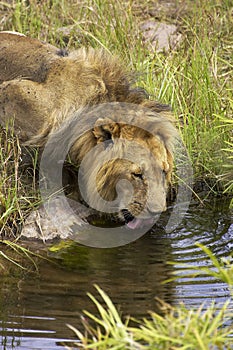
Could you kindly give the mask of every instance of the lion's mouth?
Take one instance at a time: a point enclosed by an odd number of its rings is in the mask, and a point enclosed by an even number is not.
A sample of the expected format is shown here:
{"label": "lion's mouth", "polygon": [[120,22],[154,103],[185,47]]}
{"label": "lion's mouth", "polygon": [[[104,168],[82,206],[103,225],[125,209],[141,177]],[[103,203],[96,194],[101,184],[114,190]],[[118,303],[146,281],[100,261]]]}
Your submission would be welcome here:
{"label": "lion's mouth", "polygon": [[147,226],[152,226],[154,222],[154,220],[151,216],[151,218],[142,219],[144,218],[137,218],[132,215],[127,209],[122,209],[121,211],[123,215],[125,222],[128,228],[132,229],[136,229],[141,228]]}

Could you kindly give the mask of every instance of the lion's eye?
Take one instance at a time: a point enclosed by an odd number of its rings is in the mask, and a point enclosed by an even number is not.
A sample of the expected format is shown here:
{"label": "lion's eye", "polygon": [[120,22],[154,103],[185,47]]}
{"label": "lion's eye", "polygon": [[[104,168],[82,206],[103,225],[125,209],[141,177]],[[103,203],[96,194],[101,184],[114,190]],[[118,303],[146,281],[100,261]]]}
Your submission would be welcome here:
{"label": "lion's eye", "polygon": [[112,142],[112,135],[109,131],[105,131],[105,135],[103,136],[105,136],[105,140],[109,140],[110,141],[111,140]]}
{"label": "lion's eye", "polygon": [[141,173],[132,173],[133,178],[134,177],[142,180],[143,178],[143,174]]}

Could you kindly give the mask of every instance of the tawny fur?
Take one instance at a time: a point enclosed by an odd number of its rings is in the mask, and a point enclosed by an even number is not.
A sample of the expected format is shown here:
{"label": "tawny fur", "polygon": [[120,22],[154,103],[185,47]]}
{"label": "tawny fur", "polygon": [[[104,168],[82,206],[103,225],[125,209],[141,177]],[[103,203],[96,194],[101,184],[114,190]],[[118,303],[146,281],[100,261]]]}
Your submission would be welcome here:
{"label": "tawny fur", "polygon": [[[53,134],[54,152],[56,152],[56,141],[60,144],[68,142],[72,135],[72,141],[69,153],[72,162],[78,166],[89,150],[99,143],[105,141],[107,134],[117,145],[118,139],[135,140],[149,150],[157,160],[156,166],[148,173],[150,159],[142,161],[143,153],[134,154],[135,160],[139,160],[139,171],[146,175],[154,177],[154,185],[150,197],[148,211],[164,210],[165,206],[167,185],[170,180],[173,164],[172,147],[177,134],[173,124],[173,117],[168,106],[149,100],[145,91],[139,88],[135,89],[133,75],[129,73],[124,64],[103,49],[82,48],[69,54],[51,45],[23,36],[1,32],[0,37],[0,122],[5,125],[13,117],[15,132],[19,135],[19,139],[29,145],[44,147],[49,137]],[[98,175],[97,186],[105,199],[112,200],[110,193],[114,195],[114,187],[121,176],[133,182],[137,195],[129,209],[136,216],[145,205],[145,194],[148,190],[146,181],[132,176],[134,172],[134,165],[120,159],[107,163]],[[75,139],[75,133],[80,127],[80,120],[87,124],[89,118],[93,118],[93,113],[85,109],[89,106],[97,106],[113,102],[116,110],[107,107],[100,112],[101,117],[93,129],[83,134],[79,139]],[[131,113],[127,107],[127,115],[132,114],[131,121],[140,120],[140,127],[126,126],[123,119],[126,109],[122,108],[120,103],[132,104]],[[90,173],[87,183],[87,192],[91,193],[94,181],[91,171],[93,164],[86,171]],[[119,149],[119,153],[132,152],[128,147],[122,152],[122,144]],[[151,131],[152,135],[144,131],[144,126]],[[162,179],[165,172],[165,181]]]}
{"label": "tawny fur", "polygon": [[15,117],[15,127],[20,137],[24,141],[28,140],[33,136],[55,127],[59,127],[62,122],[72,112],[83,106],[115,101],[140,104],[169,116],[170,112],[167,107],[154,101],[149,101],[142,90],[132,87],[132,76],[121,62],[118,57],[114,57],[102,49],[82,48],[66,56],[62,51],[53,46],[28,37],[2,32],[0,36],[0,117],[2,122],[6,122],[11,118]]}

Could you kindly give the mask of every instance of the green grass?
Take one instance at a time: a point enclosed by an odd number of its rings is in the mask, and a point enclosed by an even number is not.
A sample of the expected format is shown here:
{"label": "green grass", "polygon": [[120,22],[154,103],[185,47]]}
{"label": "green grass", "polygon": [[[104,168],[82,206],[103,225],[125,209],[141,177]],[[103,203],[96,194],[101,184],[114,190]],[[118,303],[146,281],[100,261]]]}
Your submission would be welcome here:
{"label": "green grass", "polygon": [[[175,2],[176,12],[164,7],[158,11],[156,17],[168,22],[177,24],[182,35],[182,42],[175,50],[166,53],[162,52],[158,53],[142,40],[142,34],[140,30],[140,23],[146,19],[150,19],[150,13],[155,10],[156,2],[143,0],[129,1],[113,1],[89,0],[71,1],[46,0],[40,1],[33,0],[29,1],[0,2],[0,14],[2,18],[0,25],[0,30],[15,30],[62,47],[70,49],[86,46],[103,47],[111,52],[120,56],[130,68],[138,73],[138,85],[142,86],[151,94],[151,98],[158,99],[165,103],[170,103],[178,120],[182,137],[191,157],[196,180],[204,181],[209,184],[209,192],[215,194],[219,192],[232,194],[233,190],[232,133],[232,104],[233,98],[232,73],[233,24],[231,16],[232,12],[232,2],[228,0],[194,1]],[[22,208],[22,202],[30,208],[35,199],[25,200],[26,195],[18,178],[18,165],[10,166],[6,163],[7,155],[1,149],[1,178],[0,182],[1,204],[0,219],[1,223],[14,222],[16,217],[24,218],[25,214]],[[16,149],[12,145],[12,150],[8,150],[12,156],[17,158]]]}
{"label": "green grass", "polygon": [[0,135],[1,146],[0,151],[0,208],[1,212],[0,221],[0,226],[2,229],[6,227],[6,223],[10,226],[14,226],[15,222],[17,216],[21,216],[21,209],[19,204],[20,200],[19,191],[20,186],[19,173],[20,148],[17,139],[7,130],[2,131]]}
{"label": "green grass", "polygon": [[[16,243],[8,240],[3,240],[1,243],[3,244],[7,251],[6,253],[4,250],[0,250],[0,274],[8,273],[6,265],[7,264],[1,263],[1,260],[5,262],[9,262],[11,267],[12,265],[17,267],[21,270],[28,270],[28,267],[24,266],[24,264],[23,264],[25,260],[30,264],[30,268],[33,267],[37,273],[39,271],[38,266],[35,259],[33,258],[41,258],[45,259],[44,257],[40,255],[35,253],[24,247],[23,247]],[[22,259],[22,264],[21,262]]]}
{"label": "green grass", "polygon": [[[0,131],[0,235],[2,238],[7,236],[13,238],[17,237],[19,229],[25,218],[25,217],[35,205],[37,205],[40,201],[35,184],[35,179],[36,155],[33,159],[33,165],[29,175],[29,173],[22,170],[22,151],[17,138],[13,134],[10,127]],[[29,181],[27,180],[27,176],[31,176]]]}
{"label": "green grass", "polygon": [[[229,307],[230,299],[221,306],[214,303],[206,309],[203,304],[196,310],[186,308],[183,304],[175,307],[160,301],[161,313],[149,312],[148,317],[140,321],[134,319],[128,318],[124,321],[111,300],[105,292],[97,286],[95,286],[101,297],[101,302],[90,294],[88,294],[98,310],[98,316],[84,310],[85,317],[83,319],[84,333],[69,325],[74,332],[81,343],[76,343],[80,348],[98,350],[179,350],[209,350],[213,349],[224,350],[228,350],[232,349],[232,321],[233,315],[232,306]],[[213,268],[199,267],[196,274],[191,277],[202,274],[215,277],[227,284],[233,297],[233,266],[231,261],[225,260],[218,261],[214,255],[208,248],[199,245],[212,263]],[[193,270],[193,266],[184,265],[186,273],[183,278],[192,274],[187,271]]]}

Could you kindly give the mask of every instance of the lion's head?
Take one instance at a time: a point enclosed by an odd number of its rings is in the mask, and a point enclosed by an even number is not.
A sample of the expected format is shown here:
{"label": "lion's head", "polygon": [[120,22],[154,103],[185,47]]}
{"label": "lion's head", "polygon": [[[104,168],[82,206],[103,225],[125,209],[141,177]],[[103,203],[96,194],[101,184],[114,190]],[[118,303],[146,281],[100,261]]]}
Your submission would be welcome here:
{"label": "lion's head", "polygon": [[117,214],[121,221],[125,222],[129,228],[135,229],[147,224],[151,224],[156,215],[166,210],[166,197],[173,167],[173,158],[172,151],[176,135],[176,129],[168,118],[145,108],[129,104],[111,103],[101,105],[89,110],[82,110],[78,112],[71,118],[72,122],[60,129],[58,133],[54,135],[52,144],[56,144],[56,148],[52,146],[54,154],[58,152],[58,145],[63,149],[65,144],[69,144],[69,157],[72,163],[78,164],[79,174],[79,179],[78,183],[81,196],[89,206],[99,211],[113,215]]}

